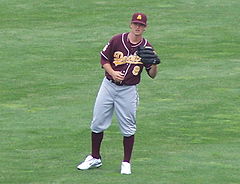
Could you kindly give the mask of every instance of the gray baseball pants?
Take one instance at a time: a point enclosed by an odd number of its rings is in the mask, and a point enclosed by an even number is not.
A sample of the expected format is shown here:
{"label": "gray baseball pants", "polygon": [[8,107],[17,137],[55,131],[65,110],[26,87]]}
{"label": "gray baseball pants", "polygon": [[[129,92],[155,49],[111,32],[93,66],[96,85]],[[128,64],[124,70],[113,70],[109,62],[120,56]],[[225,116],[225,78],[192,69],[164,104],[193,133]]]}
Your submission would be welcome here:
{"label": "gray baseball pants", "polygon": [[91,125],[91,130],[96,133],[104,132],[111,124],[114,110],[119,123],[119,127],[121,131],[122,135],[128,137],[135,134],[136,130],[136,113],[138,101],[138,96],[137,89],[136,85],[126,86],[127,85],[119,86],[115,84],[110,81],[105,77],[103,80],[96,99],[93,114],[93,119]]}

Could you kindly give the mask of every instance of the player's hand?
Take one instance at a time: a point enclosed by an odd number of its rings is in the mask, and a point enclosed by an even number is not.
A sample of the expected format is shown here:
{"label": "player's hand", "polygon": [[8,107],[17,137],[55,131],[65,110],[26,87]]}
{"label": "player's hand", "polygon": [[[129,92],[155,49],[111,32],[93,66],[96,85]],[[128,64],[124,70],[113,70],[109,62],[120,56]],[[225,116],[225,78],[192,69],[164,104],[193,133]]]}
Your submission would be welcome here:
{"label": "player's hand", "polygon": [[111,74],[112,77],[114,81],[119,82],[123,81],[124,79],[124,74],[122,72],[118,71],[113,71]]}
{"label": "player's hand", "polygon": [[140,46],[139,48],[138,46],[137,55],[141,58],[141,62],[144,64],[155,64],[155,65],[160,63],[160,60],[158,56],[154,50],[153,49],[153,48],[148,46],[144,47]]}

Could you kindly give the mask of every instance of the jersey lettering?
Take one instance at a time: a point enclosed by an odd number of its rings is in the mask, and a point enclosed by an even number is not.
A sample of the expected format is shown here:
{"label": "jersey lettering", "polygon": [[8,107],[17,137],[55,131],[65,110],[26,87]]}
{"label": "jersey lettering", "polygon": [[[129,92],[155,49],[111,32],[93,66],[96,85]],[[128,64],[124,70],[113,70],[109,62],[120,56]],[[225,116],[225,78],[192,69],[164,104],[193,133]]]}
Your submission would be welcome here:
{"label": "jersey lettering", "polygon": [[115,51],[117,52],[114,52],[114,59],[113,64],[114,62],[115,66],[122,65],[127,63],[136,64],[142,64],[144,63],[140,62],[141,58],[140,57],[136,55],[124,56],[125,55],[121,52],[119,51]]}
{"label": "jersey lettering", "polygon": [[122,52],[118,51],[116,52],[114,52],[114,60],[121,60],[124,56],[124,54]]}

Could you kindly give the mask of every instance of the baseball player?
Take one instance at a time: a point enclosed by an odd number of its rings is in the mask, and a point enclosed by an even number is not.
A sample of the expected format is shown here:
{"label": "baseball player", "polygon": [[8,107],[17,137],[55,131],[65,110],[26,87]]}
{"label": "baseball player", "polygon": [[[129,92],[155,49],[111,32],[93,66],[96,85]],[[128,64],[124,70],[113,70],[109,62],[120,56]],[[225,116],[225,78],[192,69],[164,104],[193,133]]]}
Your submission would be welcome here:
{"label": "baseball player", "polygon": [[123,144],[124,152],[121,167],[121,174],[131,174],[131,166],[130,162],[134,143],[134,135],[136,131],[136,113],[138,101],[137,84],[140,82],[142,69],[145,68],[148,74],[153,79],[157,73],[157,66],[160,62],[160,60],[154,51],[151,45],[143,36],[143,34],[147,26],[147,18],[145,14],[141,13],[133,13],[130,25],[130,32],[115,35],[103,49],[101,52],[101,64],[105,72],[105,76],[103,80],[96,99],[93,113],[93,117],[91,127],[92,152],[84,161],[77,166],[77,169],[82,170],[86,170],[92,168],[99,168],[102,164],[100,150],[101,143],[103,139],[104,132],[111,124],[113,112],[115,111],[119,124],[119,127],[123,136]]}

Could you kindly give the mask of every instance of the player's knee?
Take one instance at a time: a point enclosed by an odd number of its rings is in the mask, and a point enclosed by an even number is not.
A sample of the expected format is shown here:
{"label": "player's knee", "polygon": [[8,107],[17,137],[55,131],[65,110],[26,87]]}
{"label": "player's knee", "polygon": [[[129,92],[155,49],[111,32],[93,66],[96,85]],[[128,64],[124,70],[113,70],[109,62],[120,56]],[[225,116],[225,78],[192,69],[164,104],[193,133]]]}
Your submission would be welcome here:
{"label": "player's knee", "polygon": [[135,135],[136,131],[136,129],[132,129],[127,131],[125,130],[126,131],[122,131],[122,135],[125,137],[129,137],[133,135]]}

